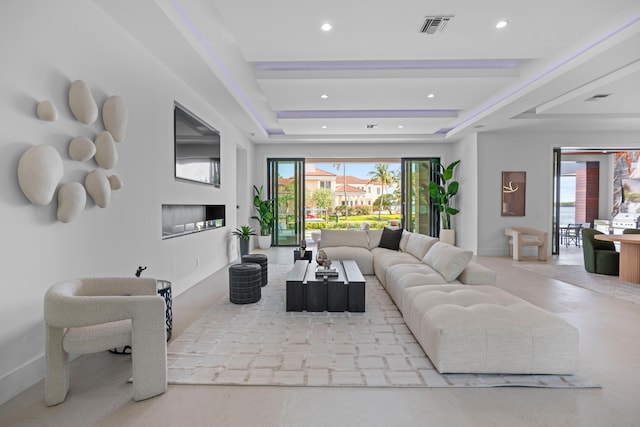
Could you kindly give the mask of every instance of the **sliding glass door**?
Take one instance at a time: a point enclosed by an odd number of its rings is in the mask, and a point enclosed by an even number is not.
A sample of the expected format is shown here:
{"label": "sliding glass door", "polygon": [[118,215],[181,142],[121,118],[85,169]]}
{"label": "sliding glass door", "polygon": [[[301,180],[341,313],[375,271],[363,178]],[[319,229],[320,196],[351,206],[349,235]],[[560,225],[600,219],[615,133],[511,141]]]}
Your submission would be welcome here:
{"label": "sliding glass door", "polygon": [[304,237],[304,159],[268,159],[268,169],[269,197],[276,199],[274,229],[272,233],[272,246],[298,246]]}
{"label": "sliding glass door", "polygon": [[560,192],[561,170],[561,149],[558,148],[554,148],[553,153],[553,200],[552,223],[552,237],[551,241],[552,247],[552,254],[555,255],[559,254],[560,242],[560,209],[561,205]]}
{"label": "sliding glass door", "polygon": [[419,159],[401,159],[402,165],[401,167],[402,175],[401,183],[402,187],[402,210],[403,226],[406,230],[422,234],[433,236],[437,236],[439,228],[439,217],[431,205],[428,190],[429,184],[433,178],[431,163],[436,159],[430,158],[421,158]]}

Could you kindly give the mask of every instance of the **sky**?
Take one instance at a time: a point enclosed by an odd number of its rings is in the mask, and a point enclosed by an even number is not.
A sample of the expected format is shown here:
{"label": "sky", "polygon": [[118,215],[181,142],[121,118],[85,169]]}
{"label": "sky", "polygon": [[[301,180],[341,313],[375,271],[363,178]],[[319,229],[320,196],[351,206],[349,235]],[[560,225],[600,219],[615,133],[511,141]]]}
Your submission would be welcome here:
{"label": "sky", "polygon": [[576,190],[576,180],[575,176],[562,176],[560,182],[560,201],[562,202],[571,201],[575,202],[576,198],[575,196]]}

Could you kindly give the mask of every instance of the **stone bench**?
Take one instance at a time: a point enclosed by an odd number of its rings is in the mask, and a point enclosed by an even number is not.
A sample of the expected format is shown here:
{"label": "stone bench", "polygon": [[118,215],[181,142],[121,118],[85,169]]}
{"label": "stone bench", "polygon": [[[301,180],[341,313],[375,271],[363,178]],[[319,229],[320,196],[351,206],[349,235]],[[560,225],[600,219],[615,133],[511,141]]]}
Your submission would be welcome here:
{"label": "stone bench", "polygon": [[426,285],[406,288],[401,310],[408,326],[429,357],[436,369],[441,373],[491,373],[514,374],[571,374],[576,371],[578,360],[578,332],[576,328],[552,314],[494,286],[436,285]]}

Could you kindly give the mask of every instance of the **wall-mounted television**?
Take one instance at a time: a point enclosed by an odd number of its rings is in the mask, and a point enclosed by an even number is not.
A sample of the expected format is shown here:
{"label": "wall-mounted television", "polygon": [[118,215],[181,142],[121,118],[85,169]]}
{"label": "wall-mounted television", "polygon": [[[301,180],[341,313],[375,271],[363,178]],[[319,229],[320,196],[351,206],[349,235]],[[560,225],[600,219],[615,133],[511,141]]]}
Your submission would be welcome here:
{"label": "wall-mounted television", "polygon": [[220,133],[214,128],[176,102],[174,108],[174,133],[175,155],[175,178],[212,185],[219,188],[221,183],[220,176],[220,166],[221,150]]}

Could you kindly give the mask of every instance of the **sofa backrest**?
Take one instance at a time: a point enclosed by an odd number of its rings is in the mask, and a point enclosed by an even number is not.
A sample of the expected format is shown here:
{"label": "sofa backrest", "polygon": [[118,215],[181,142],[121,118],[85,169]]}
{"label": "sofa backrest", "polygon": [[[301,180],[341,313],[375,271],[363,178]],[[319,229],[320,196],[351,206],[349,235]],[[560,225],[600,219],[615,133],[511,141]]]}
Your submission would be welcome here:
{"label": "sofa backrest", "polygon": [[371,249],[378,247],[380,243],[383,231],[383,229],[370,229],[368,230],[367,230],[369,242],[368,248]]}
{"label": "sofa backrest", "polygon": [[369,249],[369,240],[366,230],[341,230],[321,229],[321,237],[319,243],[319,248],[340,246],[355,247],[361,247]]}

